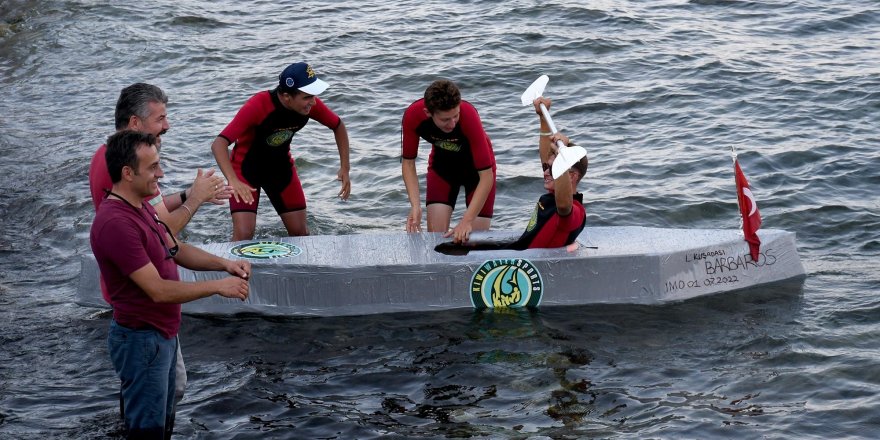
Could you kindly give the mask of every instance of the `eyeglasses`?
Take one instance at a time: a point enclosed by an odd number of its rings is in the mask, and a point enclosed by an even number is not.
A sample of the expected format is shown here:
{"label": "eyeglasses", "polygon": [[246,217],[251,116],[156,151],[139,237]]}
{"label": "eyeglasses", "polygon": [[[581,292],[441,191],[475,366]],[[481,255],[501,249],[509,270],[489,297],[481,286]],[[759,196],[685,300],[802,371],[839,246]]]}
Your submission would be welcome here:
{"label": "eyeglasses", "polygon": [[171,231],[168,225],[164,222],[155,217],[155,221],[163,227],[167,233],[168,236],[170,236],[174,245],[170,248],[166,247],[166,242],[165,240],[158,231],[154,230],[159,237],[160,241],[166,249],[167,253],[166,259],[170,259],[177,255],[179,251],[180,247],[174,235]]}

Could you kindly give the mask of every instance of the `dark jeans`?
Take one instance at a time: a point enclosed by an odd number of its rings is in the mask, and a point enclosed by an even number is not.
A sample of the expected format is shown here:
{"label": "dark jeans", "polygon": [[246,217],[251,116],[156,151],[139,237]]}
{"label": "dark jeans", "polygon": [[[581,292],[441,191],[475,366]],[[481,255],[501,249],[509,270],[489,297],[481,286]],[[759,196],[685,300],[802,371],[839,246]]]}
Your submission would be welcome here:
{"label": "dark jeans", "polygon": [[155,329],[130,329],[117,324],[114,319],[111,323],[108,338],[109,353],[116,372],[122,382],[121,391],[124,407],[125,423],[129,439],[163,439],[169,437],[173,429],[174,413],[175,370],[177,351],[177,338],[166,339]]}

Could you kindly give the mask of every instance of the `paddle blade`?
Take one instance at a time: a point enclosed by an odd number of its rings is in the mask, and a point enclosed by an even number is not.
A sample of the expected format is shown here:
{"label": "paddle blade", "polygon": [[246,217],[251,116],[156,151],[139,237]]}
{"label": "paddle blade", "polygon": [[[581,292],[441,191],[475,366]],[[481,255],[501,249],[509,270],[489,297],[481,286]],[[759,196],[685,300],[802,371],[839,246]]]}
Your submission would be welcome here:
{"label": "paddle blade", "polygon": [[547,84],[550,78],[546,75],[542,75],[531,84],[523,94],[521,98],[522,104],[523,106],[527,105],[531,105],[533,101],[542,95]]}
{"label": "paddle blade", "polygon": [[564,173],[581,159],[586,156],[586,150],[582,147],[574,145],[576,146],[566,147],[564,146],[558,147],[558,152],[551,169],[553,178],[556,179]]}

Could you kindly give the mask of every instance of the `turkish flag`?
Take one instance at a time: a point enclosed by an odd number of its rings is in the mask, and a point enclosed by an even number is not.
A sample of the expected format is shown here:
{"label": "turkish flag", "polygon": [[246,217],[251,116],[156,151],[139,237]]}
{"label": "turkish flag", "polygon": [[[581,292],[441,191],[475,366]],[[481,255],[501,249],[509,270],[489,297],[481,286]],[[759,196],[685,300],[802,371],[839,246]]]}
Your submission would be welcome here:
{"label": "turkish flag", "polygon": [[740,210],[743,220],[742,226],[745,239],[749,244],[750,252],[753,261],[757,262],[759,258],[759,252],[760,240],[756,233],[761,225],[761,217],[754,197],[751,191],[747,180],[741,169],[737,159],[734,159],[735,169],[735,178],[737,190],[737,197]]}

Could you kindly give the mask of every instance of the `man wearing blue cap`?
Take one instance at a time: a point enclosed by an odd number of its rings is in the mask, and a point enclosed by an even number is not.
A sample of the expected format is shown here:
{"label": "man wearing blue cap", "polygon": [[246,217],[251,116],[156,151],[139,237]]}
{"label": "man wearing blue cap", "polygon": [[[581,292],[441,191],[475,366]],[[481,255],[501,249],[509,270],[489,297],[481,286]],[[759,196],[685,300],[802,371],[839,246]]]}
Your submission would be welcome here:
{"label": "man wearing blue cap", "polygon": [[[333,131],[340,159],[337,179],[343,183],[337,197],[347,200],[350,194],[349,138],[343,121],[316,96],[328,88],[327,83],[319,79],[312,67],[303,61],[289,65],[279,76],[279,84],[275,89],[256,93],[244,104],[233,119],[213,142],[211,148],[217,162],[233,191],[230,207],[233,224],[233,241],[253,239],[260,191],[264,189],[290,236],[308,235],[305,197],[290,148],[292,137],[312,119]],[[231,154],[228,147],[233,143]]]}

